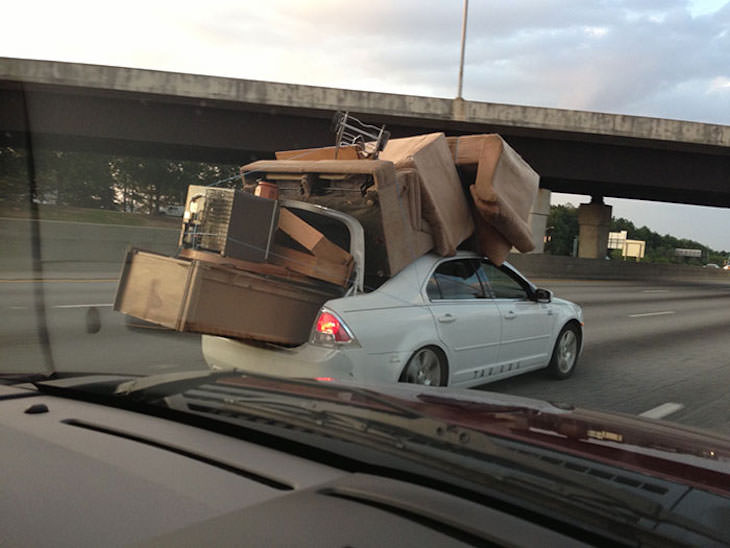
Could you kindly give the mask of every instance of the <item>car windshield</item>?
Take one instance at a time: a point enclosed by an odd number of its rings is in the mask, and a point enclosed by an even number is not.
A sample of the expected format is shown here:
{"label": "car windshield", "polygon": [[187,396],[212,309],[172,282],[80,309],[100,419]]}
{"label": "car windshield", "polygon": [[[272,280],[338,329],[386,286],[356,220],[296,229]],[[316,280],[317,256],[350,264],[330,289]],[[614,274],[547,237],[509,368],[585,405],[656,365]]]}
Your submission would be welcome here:
{"label": "car windshield", "polygon": [[[640,1],[618,8],[488,6],[376,2],[359,6],[275,1],[257,9],[218,0],[200,7],[129,5],[110,15],[77,1],[66,8],[31,1],[7,17],[0,69],[0,390],[10,386],[188,422],[240,438],[278,436],[294,446],[308,445],[346,469],[358,457],[342,447],[361,446],[369,466],[443,480],[488,498],[496,488],[512,502],[524,492],[531,510],[556,498],[577,521],[593,510],[625,524],[665,523],[719,539],[681,514],[673,482],[723,498],[730,494],[730,336],[730,192],[727,48],[728,5],[697,2],[649,9]],[[0,391],[0,402],[20,396]]]}

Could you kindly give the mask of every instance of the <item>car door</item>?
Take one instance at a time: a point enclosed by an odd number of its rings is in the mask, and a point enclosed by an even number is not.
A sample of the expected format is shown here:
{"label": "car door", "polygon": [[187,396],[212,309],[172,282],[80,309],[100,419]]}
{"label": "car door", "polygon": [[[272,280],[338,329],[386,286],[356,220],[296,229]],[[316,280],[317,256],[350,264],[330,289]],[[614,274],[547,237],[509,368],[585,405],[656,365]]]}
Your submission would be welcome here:
{"label": "car door", "polygon": [[498,267],[485,259],[481,264],[481,271],[489,291],[499,309],[502,323],[500,347],[498,360],[505,371],[523,370],[546,365],[551,351],[551,334],[555,316],[550,303],[539,303],[532,299],[528,282],[512,269],[505,265]]}
{"label": "car door", "polygon": [[487,295],[479,273],[480,267],[480,259],[468,258],[443,260],[437,267],[427,282],[428,307],[433,316],[439,338],[449,350],[451,383],[455,384],[472,381],[477,378],[486,376],[489,368],[498,358],[501,324],[500,310],[493,299]]}

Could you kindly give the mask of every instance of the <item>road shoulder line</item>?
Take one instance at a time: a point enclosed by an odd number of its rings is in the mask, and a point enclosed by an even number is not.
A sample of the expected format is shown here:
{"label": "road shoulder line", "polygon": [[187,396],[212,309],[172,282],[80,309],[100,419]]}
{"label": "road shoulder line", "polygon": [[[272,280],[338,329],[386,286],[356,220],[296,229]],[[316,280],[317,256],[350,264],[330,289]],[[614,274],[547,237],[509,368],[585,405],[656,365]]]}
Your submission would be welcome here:
{"label": "road shoulder line", "polygon": [[680,403],[668,402],[663,404],[639,414],[640,417],[648,418],[653,419],[660,419],[677,412],[684,408],[684,405]]}

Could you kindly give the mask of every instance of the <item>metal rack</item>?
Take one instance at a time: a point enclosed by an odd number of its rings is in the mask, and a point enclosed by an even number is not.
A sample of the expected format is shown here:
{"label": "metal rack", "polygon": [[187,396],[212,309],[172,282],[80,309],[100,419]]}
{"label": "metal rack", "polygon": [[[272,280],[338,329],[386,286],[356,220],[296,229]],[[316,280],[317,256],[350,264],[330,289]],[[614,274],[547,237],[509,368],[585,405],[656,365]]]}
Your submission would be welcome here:
{"label": "metal rack", "polygon": [[385,125],[380,127],[363,123],[356,118],[349,115],[349,112],[337,112],[334,117],[332,127],[336,134],[336,145],[335,157],[337,157],[337,152],[340,147],[351,146],[357,147],[361,156],[370,159],[377,159],[379,152],[383,150],[390,136],[390,132],[385,130]]}

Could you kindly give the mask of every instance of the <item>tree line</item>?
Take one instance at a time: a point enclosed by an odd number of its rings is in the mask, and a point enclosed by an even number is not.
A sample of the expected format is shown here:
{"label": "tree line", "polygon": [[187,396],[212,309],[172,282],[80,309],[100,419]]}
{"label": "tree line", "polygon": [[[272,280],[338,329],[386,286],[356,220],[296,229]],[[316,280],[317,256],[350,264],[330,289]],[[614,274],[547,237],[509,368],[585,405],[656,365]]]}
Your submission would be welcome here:
{"label": "tree line", "polygon": [[[645,226],[637,227],[629,219],[613,217],[610,226],[610,232],[627,231],[627,239],[646,241],[645,256],[641,261],[659,263],[682,263],[700,265],[707,263],[723,264],[728,260],[729,252],[715,250],[694,240],[678,238],[667,234],[661,235]],[[544,252],[555,255],[573,255],[574,241],[578,236],[579,232],[578,217],[578,209],[571,204],[551,206],[548,222],[547,240]],[[702,250],[702,258],[681,257],[675,256],[676,248],[695,249]],[[613,259],[621,259],[620,250],[609,250],[609,257]]]}
{"label": "tree line", "polygon": [[[34,151],[35,178],[37,186],[36,200],[44,204],[154,214],[165,206],[183,204],[189,184],[208,185],[231,179],[223,186],[232,186],[238,182],[239,165],[211,163],[77,151],[41,150]],[[661,263],[722,264],[728,259],[728,251],[717,251],[695,241],[656,233],[645,226],[638,228],[629,220],[622,218],[612,218],[610,231],[627,230],[628,238],[646,241],[644,261]],[[0,204],[21,207],[30,203],[30,192],[27,154],[25,150],[4,145],[0,150]],[[551,206],[548,222],[548,240],[545,246],[545,253],[557,255],[571,255],[579,232],[577,208],[568,204]],[[702,249],[702,259],[678,257],[673,253],[676,248]],[[612,253],[611,258],[620,258],[620,254]]]}
{"label": "tree line", "polygon": [[[221,164],[86,152],[50,150],[34,150],[33,158],[36,186],[36,201],[45,204],[153,214],[165,206],[183,204],[186,196],[188,184],[208,185],[233,177],[238,173],[239,165]],[[25,150],[8,146],[0,147],[0,180],[4,189],[0,196],[0,203],[15,206],[22,206],[30,203],[28,157]]]}

